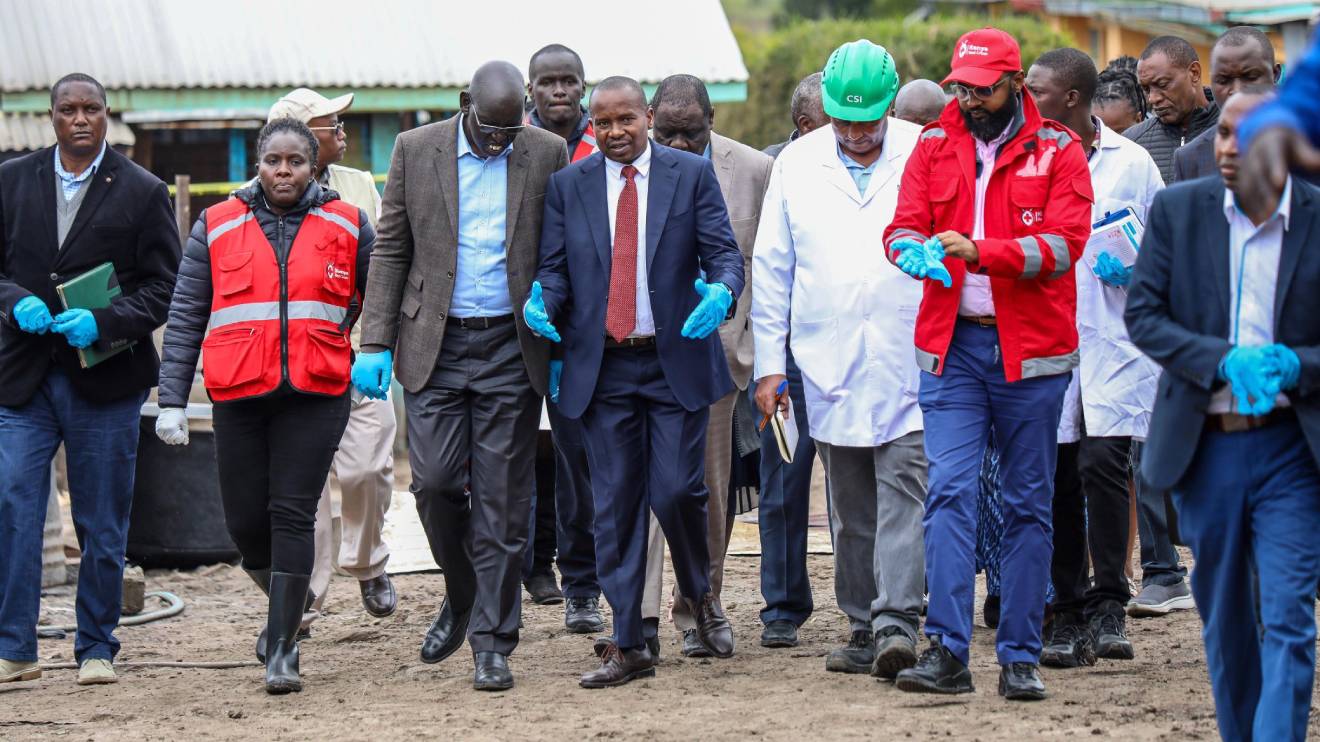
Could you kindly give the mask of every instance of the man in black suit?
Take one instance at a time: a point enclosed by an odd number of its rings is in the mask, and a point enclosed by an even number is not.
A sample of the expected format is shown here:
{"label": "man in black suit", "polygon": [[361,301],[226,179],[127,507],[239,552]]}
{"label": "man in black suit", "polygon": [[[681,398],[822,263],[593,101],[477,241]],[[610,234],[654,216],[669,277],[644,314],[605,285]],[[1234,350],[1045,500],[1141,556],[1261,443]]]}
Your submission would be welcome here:
{"label": "man in black suit", "polygon": [[[1209,84],[1214,100],[1221,106],[1234,94],[1245,86],[1258,85],[1277,85],[1281,69],[1275,61],[1275,53],[1269,38],[1255,27],[1237,25],[1220,36],[1210,53],[1210,77]],[[1219,174],[1214,151],[1216,128],[1212,126],[1175,152],[1172,183]]]}
{"label": "man in black suit", "polygon": [[614,641],[602,646],[602,667],[582,676],[583,687],[604,687],[654,675],[654,659],[644,640],[641,616],[649,511],[654,511],[669,543],[680,594],[688,597],[700,644],[712,655],[728,658],[733,652],[732,630],[710,585],[707,540],[708,491],[702,479],[709,406],[735,390],[716,327],[730,316],[744,284],[744,267],[713,166],[705,158],[657,144],[646,136],[652,119],[641,85],[629,78],[611,77],[597,84],[588,107],[600,151],[552,175],[546,190],[537,280],[523,311],[530,329],[564,345],[559,404],[563,415],[582,419],[592,481],[598,577],[614,612]]}
{"label": "man in black suit", "polygon": [[[1306,735],[1315,666],[1315,593],[1320,571],[1320,357],[1320,254],[1311,248],[1320,237],[1320,190],[1294,178],[1278,189],[1238,178],[1237,126],[1251,108],[1273,96],[1272,85],[1245,89],[1227,100],[1217,126],[1215,150],[1222,178],[1203,178],[1169,188],[1155,197],[1126,305],[1126,321],[1133,343],[1163,367],[1142,466],[1149,485],[1172,490],[1182,533],[1197,559],[1191,586],[1205,629],[1203,634],[1221,736],[1225,739],[1303,739]],[[1269,189],[1259,206],[1240,196],[1246,188]]]}
{"label": "man in black suit", "polygon": [[[0,535],[0,677],[0,682],[34,679],[41,675],[36,661],[42,533],[49,489],[48,467],[61,441],[66,445],[72,514],[82,553],[77,595],[77,634],[75,648],[80,684],[116,682],[112,662],[120,646],[112,633],[120,617],[122,575],[131,502],[141,406],[157,377],[159,361],[150,334],[165,321],[181,252],[166,185],[104,143],[109,111],[103,86],[84,74],[62,77],[51,90],[51,114],[58,144],[0,165]],[[64,310],[56,287],[109,261],[122,293],[105,308]],[[125,343],[130,347],[90,368],[81,368],[78,349],[110,350]]]}

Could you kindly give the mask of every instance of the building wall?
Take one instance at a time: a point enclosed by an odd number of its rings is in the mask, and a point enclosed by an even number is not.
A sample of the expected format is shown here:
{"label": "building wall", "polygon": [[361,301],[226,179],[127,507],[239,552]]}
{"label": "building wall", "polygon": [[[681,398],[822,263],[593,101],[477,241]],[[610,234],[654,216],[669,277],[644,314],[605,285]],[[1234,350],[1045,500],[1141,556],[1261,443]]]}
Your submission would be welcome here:
{"label": "building wall", "polygon": [[[1098,67],[1103,68],[1110,60],[1123,55],[1138,57],[1150,40],[1169,31],[1148,31],[1122,24],[1112,19],[1083,16],[1064,16],[1052,15],[1048,18],[1052,27],[1070,34],[1083,50],[1095,59]],[[1207,66],[1212,41],[1189,33],[1183,37],[1191,42],[1203,64]],[[1278,61],[1284,61],[1282,36],[1272,30],[1268,34],[1275,48]]]}

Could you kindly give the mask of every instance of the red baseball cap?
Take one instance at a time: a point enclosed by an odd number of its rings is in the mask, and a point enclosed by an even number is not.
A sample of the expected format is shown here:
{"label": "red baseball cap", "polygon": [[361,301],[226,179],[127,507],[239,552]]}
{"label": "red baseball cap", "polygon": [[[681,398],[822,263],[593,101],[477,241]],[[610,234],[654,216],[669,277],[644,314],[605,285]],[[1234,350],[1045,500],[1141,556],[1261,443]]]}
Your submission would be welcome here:
{"label": "red baseball cap", "polygon": [[972,86],[988,86],[994,84],[1006,72],[1022,71],[1020,48],[1013,36],[999,29],[987,27],[966,33],[961,37],[952,54],[951,71],[941,84],[957,82]]}

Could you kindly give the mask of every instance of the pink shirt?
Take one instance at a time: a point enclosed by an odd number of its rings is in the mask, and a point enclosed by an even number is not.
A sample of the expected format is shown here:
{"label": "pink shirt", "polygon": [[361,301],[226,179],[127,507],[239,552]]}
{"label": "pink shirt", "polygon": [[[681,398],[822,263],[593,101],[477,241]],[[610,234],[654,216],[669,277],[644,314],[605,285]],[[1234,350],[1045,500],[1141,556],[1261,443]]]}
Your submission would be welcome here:
{"label": "pink shirt", "polygon": [[[991,142],[986,143],[974,137],[978,160],[981,164],[980,173],[976,180],[974,210],[974,223],[972,241],[984,239],[984,214],[986,193],[993,170],[997,152],[1002,144],[1010,138],[1014,127],[1010,123],[1000,136]],[[961,290],[959,314],[963,316],[994,316],[995,312],[989,276],[968,272]]]}

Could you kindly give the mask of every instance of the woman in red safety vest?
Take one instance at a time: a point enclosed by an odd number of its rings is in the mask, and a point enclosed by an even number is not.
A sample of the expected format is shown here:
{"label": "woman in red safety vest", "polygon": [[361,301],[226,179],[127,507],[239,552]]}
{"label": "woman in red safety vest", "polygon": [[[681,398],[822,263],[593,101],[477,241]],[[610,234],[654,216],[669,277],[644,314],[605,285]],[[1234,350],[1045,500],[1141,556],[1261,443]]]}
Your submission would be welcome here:
{"label": "woman in red safety vest", "polygon": [[188,443],[187,403],[200,354],[204,384],[211,400],[219,480],[228,530],[242,557],[243,567],[269,598],[267,625],[258,640],[257,654],[266,664],[265,690],[273,694],[301,691],[297,639],[304,611],[312,600],[308,587],[314,559],[313,534],[317,502],[348,418],[351,354],[349,332],[361,300],[374,234],[366,215],[314,180],[318,141],[305,124],[293,119],[276,119],[258,134],[258,179],[220,204],[206,209],[196,223],[185,248],[164,337],[156,435],[170,445]]}

